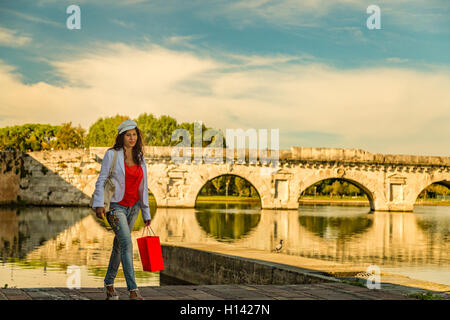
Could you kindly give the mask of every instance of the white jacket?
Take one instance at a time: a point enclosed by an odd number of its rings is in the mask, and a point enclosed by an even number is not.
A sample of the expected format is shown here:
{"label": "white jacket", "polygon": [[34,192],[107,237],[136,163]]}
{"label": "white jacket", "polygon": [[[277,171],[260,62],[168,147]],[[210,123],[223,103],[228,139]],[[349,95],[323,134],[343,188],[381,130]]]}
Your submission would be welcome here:
{"label": "white jacket", "polygon": [[[111,168],[114,155],[114,151],[110,148],[105,154],[103,159],[100,173],[96,183],[96,186],[93,197],[93,208],[104,206],[104,185],[109,173],[110,168]],[[125,169],[123,148],[116,150],[117,154],[116,164],[112,176],[112,180],[115,186],[115,192],[110,202],[119,202],[123,199],[125,190]],[[151,219],[150,215],[148,198],[147,172],[145,158],[141,165],[143,172],[143,177],[138,190],[140,199],[138,201],[140,207],[143,220],[147,221]]]}

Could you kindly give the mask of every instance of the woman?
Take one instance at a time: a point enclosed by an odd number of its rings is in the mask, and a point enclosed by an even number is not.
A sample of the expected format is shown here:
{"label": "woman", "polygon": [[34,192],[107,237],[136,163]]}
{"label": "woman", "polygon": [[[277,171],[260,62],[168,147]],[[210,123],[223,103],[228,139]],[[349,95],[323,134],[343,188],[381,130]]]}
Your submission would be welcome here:
{"label": "woman", "polygon": [[105,213],[104,202],[104,185],[109,173],[114,157],[114,150],[118,153],[112,176],[112,180],[115,186],[115,191],[110,203],[110,211],[106,212],[106,217],[115,234],[112,251],[107,272],[104,281],[107,300],[117,300],[119,297],[113,286],[114,281],[121,261],[131,300],[143,300],[137,288],[135,280],[133,264],[133,251],[131,233],[140,208],[145,225],[150,226],[150,214],[148,200],[147,173],[146,165],[143,155],[142,137],[136,123],[131,120],[126,120],[119,125],[114,147],[108,149],[105,154],[93,197],[93,207],[98,218],[102,219]]}

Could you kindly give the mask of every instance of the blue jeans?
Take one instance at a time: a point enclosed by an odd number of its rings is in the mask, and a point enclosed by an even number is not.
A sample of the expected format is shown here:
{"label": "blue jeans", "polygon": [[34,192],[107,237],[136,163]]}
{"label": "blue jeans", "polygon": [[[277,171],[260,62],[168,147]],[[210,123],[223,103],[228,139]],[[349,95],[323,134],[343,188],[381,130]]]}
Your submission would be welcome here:
{"label": "blue jeans", "polygon": [[134,272],[133,263],[133,249],[131,236],[131,232],[139,212],[139,207],[137,203],[131,207],[123,206],[111,201],[110,206],[110,211],[105,215],[108,221],[115,234],[112,251],[107,272],[104,281],[105,285],[112,285],[117,274],[120,263],[121,261],[127,285],[127,289],[130,291],[137,289]]}

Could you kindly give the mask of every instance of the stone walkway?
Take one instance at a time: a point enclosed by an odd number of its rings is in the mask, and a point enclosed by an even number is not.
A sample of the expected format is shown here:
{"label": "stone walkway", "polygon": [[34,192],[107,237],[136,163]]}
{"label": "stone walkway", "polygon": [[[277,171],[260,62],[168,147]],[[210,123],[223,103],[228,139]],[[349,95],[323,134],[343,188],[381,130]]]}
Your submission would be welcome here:
{"label": "stone walkway", "polygon": [[[321,283],[319,284],[273,285],[181,285],[141,287],[140,291],[145,300],[415,300],[404,295],[383,290],[379,290],[342,283]],[[83,288],[79,289],[57,288],[9,288],[0,290],[0,300],[105,300],[104,288]],[[128,300],[128,293],[126,288],[115,288],[119,292],[121,300]]]}

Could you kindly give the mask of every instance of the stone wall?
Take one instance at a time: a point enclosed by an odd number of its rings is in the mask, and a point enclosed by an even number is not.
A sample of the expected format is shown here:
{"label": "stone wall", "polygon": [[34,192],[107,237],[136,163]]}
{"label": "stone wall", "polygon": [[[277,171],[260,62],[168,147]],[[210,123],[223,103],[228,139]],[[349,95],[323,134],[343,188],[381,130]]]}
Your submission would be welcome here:
{"label": "stone wall", "polygon": [[9,203],[18,200],[20,178],[25,172],[24,170],[22,153],[14,151],[9,151],[5,152],[1,152],[0,155],[0,204],[5,203]]}
{"label": "stone wall", "polygon": [[165,275],[199,285],[230,284],[251,284],[255,285],[274,284],[294,284],[317,283],[335,281],[335,279],[321,272],[280,264],[205,251],[184,247],[169,245],[162,245],[162,251],[165,270],[161,271],[161,275]]}
{"label": "stone wall", "polygon": [[1,203],[23,202],[36,205],[88,205],[90,200],[88,195],[93,193],[92,182],[96,180],[102,163],[87,150],[75,149],[77,150],[32,152],[25,153],[12,151],[1,152],[1,165],[2,171],[0,175],[1,190],[0,199]]}

